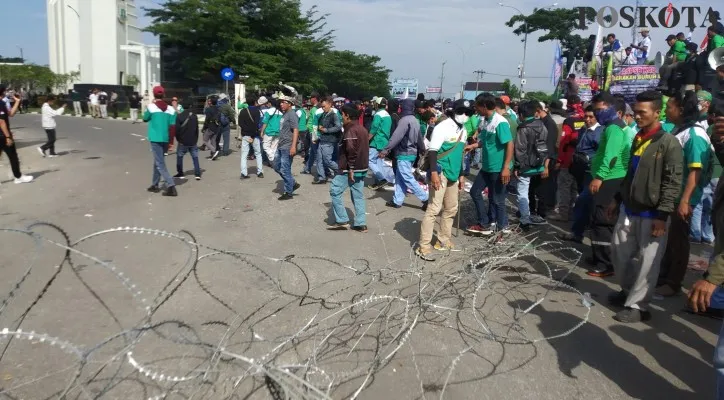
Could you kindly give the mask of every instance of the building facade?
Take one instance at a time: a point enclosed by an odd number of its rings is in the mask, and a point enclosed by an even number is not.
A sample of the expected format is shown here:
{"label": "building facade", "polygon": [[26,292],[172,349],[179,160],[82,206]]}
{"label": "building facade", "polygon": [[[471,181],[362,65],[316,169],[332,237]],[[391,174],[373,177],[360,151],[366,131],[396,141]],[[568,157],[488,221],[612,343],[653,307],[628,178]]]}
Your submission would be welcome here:
{"label": "building facade", "polygon": [[80,71],[80,80],[75,83],[127,85],[129,76],[134,76],[140,80],[136,88],[140,91],[149,89],[153,83],[159,81],[159,47],[144,45],[142,41],[142,28],[138,26],[138,17],[141,10],[136,5],[134,0],[47,0],[47,9],[50,69],[55,73],[66,74],[76,71]]}

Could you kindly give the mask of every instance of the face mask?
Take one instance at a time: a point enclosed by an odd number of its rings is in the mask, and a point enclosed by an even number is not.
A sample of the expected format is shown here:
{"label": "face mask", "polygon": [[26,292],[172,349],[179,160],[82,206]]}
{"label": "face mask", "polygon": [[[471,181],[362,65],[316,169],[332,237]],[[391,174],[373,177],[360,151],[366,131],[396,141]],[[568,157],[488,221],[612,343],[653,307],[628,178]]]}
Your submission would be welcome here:
{"label": "face mask", "polygon": [[697,106],[698,110],[701,111],[703,110],[703,107],[701,103],[700,102]]}
{"label": "face mask", "polygon": [[617,112],[613,107],[609,107],[603,110],[593,112],[599,124],[605,125],[611,122],[617,118]]}
{"label": "face mask", "polygon": [[463,114],[461,115],[455,115],[455,121],[459,124],[464,124],[469,120],[469,116]]}

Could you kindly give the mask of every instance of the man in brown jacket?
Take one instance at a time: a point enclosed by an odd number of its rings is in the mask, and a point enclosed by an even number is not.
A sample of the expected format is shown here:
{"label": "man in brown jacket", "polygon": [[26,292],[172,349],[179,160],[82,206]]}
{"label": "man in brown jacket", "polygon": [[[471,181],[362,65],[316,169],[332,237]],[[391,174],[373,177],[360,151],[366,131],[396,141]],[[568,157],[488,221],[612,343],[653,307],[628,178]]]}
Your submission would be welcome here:
{"label": "man in brown jacket", "polygon": [[330,191],[333,212],[335,217],[335,223],[328,226],[328,230],[346,230],[350,227],[347,212],[343,202],[342,197],[347,188],[350,188],[351,196],[355,211],[353,230],[360,232],[367,232],[366,219],[366,209],[364,193],[364,180],[367,174],[369,159],[369,144],[370,136],[368,131],[358,123],[360,112],[355,106],[347,104],[342,109],[343,137],[339,146],[338,161],[339,169],[331,184]]}

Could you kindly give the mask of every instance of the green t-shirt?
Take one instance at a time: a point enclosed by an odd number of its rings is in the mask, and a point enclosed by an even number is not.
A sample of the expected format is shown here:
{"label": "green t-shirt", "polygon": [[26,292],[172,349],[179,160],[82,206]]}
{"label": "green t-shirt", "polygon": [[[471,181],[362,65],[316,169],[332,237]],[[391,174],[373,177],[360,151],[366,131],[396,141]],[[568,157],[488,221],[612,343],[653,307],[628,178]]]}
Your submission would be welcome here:
{"label": "green t-shirt", "polygon": [[370,147],[379,150],[383,150],[388,144],[391,132],[392,120],[389,114],[386,110],[380,110],[375,113],[369,132],[372,137],[370,141]]}
{"label": "green t-shirt", "polygon": [[481,121],[479,114],[475,114],[469,118],[464,125],[463,125],[466,130],[468,138],[472,138],[478,128]]}
{"label": "green t-shirt", "polygon": [[688,53],[685,42],[678,39],[671,48],[670,52],[673,56],[673,61],[676,62],[681,61],[685,61]]}
{"label": "green t-shirt", "polygon": [[318,107],[314,106],[310,109],[309,115],[307,119],[307,131],[311,132],[314,128],[318,126],[318,120],[319,116],[317,114]]}
{"label": "green t-shirt", "polygon": [[509,122],[510,128],[513,140],[515,140],[517,132],[518,125],[518,119],[511,114],[506,112],[507,113],[503,114],[504,118]]}
{"label": "green t-shirt", "polygon": [[604,181],[614,179],[625,178],[627,170],[624,161],[628,162],[629,155],[631,148],[631,142],[627,142],[626,135],[622,128],[614,123],[611,123],[605,127],[600,139],[599,146],[591,162],[591,175],[596,179],[600,179]]}
{"label": "green t-shirt", "polygon": [[[624,126],[623,131],[625,136],[625,140],[629,143],[629,149],[633,143],[637,132],[631,125],[629,125],[625,127]],[[627,153],[622,154],[622,165],[627,171],[629,164],[631,155],[630,152],[625,152]]]}
{"label": "green t-shirt", "polygon": [[687,182],[690,171],[697,168],[701,169],[702,173],[696,187],[693,192],[689,201],[690,207],[696,207],[701,199],[703,187],[707,185],[712,177],[708,177],[709,167],[709,163],[711,156],[711,146],[708,135],[703,128],[696,126],[678,134],[677,137],[682,144],[684,157],[684,166],[682,178],[682,195]]}
{"label": "green t-shirt", "polygon": [[282,119],[282,113],[274,107],[272,107],[265,110],[263,117],[262,124],[266,125],[266,130],[265,128],[264,134],[271,137],[279,135],[281,119]]}
{"label": "green t-shirt", "polygon": [[415,117],[417,120],[420,126],[420,132],[423,137],[426,135],[428,126],[427,121],[423,121],[420,114],[416,114]]}
{"label": "green t-shirt", "polygon": [[295,110],[298,117],[299,121],[298,126],[298,130],[301,132],[306,132],[307,130],[307,113],[305,109],[301,108]]}
{"label": "green t-shirt", "polygon": [[675,124],[666,120],[664,120],[661,125],[662,125],[662,130],[663,130],[668,133],[672,133],[673,132],[675,128]]}
{"label": "green t-shirt", "polygon": [[[482,150],[482,171],[487,172],[501,172],[503,167],[507,145],[512,139],[512,135],[509,124],[505,118],[497,113],[494,113],[490,119],[486,118],[482,123],[483,124],[478,137]],[[508,168],[512,168],[512,159],[511,164]]]}
{"label": "green t-shirt", "polygon": [[723,36],[719,34],[715,34],[712,38],[709,39],[707,46],[707,51],[711,52],[715,49],[720,47],[724,47],[724,36]]}

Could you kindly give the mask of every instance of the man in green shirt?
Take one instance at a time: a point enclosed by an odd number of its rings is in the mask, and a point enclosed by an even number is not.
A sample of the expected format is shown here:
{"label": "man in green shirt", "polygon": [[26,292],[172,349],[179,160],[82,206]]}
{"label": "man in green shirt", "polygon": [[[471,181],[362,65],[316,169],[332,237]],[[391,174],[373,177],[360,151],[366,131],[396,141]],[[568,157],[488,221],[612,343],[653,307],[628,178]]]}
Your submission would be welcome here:
{"label": "man in green shirt", "polygon": [[309,150],[305,152],[304,165],[301,174],[311,174],[311,169],[315,162],[316,154],[318,150],[318,122],[321,109],[319,102],[319,96],[316,92],[311,94],[309,101],[311,107],[307,115],[307,135],[304,142],[305,149]]}
{"label": "man in green shirt", "polygon": [[715,49],[720,47],[724,47],[724,36],[716,33],[716,27],[712,25],[708,28],[707,32],[708,40],[706,52],[709,53]]}
{"label": "man in green shirt", "polygon": [[[475,139],[479,131],[479,125],[482,117],[476,112],[464,124],[464,129],[466,130],[468,143],[472,143]],[[466,153],[464,157],[464,165],[463,176],[469,176],[471,167],[472,165],[479,163],[481,150],[477,148],[475,151]],[[476,170],[480,167],[476,165]]]}
{"label": "man in green shirt", "polygon": [[659,71],[660,73],[660,81],[657,90],[666,91],[668,90],[670,77],[675,69],[679,66],[681,62],[685,61],[688,54],[685,42],[677,39],[676,35],[669,35],[666,40],[667,44],[671,47],[667,53],[665,61],[665,65],[662,65]]}
{"label": "man in green shirt", "polygon": [[631,144],[627,139],[623,129],[626,125],[619,116],[619,111],[616,107],[618,100],[608,92],[601,92],[593,98],[592,103],[597,120],[604,128],[597,150],[591,162],[591,174],[593,178],[589,186],[594,202],[594,209],[591,226],[592,256],[590,263],[593,267],[588,271],[589,276],[604,277],[614,274],[610,248],[613,231],[617,218],[607,214],[606,208],[614,199],[626,175],[627,167],[624,163],[631,149]]}
{"label": "man in green shirt", "polygon": [[[479,113],[485,117],[481,124],[481,128],[476,143],[466,146],[466,151],[482,148],[482,166],[470,191],[471,198],[476,208],[478,223],[467,228],[469,232],[477,234],[491,235],[498,231],[509,233],[508,226],[507,210],[505,204],[506,186],[510,180],[513,163],[514,144],[509,124],[506,119],[495,111],[495,98],[491,95],[483,95],[476,99],[475,105]],[[481,193],[488,187],[488,196],[492,207],[494,207],[493,220],[489,218],[486,201]]]}
{"label": "man in green shirt", "polygon": [[387,99],[380,97],[373,100],[373,106],[376,111],[373,117],[369,132],[370,137],[369,144],[369,168],[373,174],[374,182],[371,188],[375,190],[379,189],[385,186],[389,183],[394,183],[394,174],[391,167],[385,164],[384,159],[378,155],[387,145],[389,141],[391,132],[392,121],[391,117],[387,111]]}

